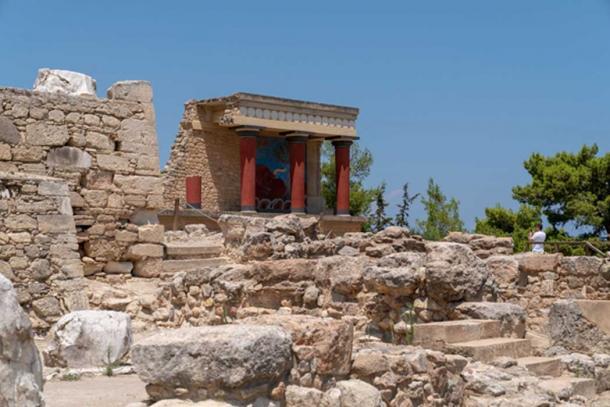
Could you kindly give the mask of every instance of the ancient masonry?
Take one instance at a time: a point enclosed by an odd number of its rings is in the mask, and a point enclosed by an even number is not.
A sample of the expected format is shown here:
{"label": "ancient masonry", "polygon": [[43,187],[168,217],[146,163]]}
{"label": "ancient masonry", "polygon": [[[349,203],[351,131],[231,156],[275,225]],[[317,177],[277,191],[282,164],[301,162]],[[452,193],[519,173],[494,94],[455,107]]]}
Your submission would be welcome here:
{"label": "ancient masonry", "polygon": [[[73,297],[52,294],[57,290],[78,291],[79,278],[87,275],[138,272],[147,276],[159,271],[163,250],[161,244],[163,229],[159,226],[138,226],[156,222],[156,210],[162,206],[162,187],[151,85],[143,81],[125,81],[114,84],[108,91],[108,99],[98,99],[92,94],[73,96],[66,93],[0,88],[0,229],[0,270],[7,270],[7,264],[18,273],[8,278],[15,279],[21,303],[36,314],[34,319],[44,328],[64,311],[83,308],[82,291]],[[40,90],[50,90],[56,77],[43,69],[36,84]],[[47,272],[35,271],[45,269],[46,261],[52,266]]]}

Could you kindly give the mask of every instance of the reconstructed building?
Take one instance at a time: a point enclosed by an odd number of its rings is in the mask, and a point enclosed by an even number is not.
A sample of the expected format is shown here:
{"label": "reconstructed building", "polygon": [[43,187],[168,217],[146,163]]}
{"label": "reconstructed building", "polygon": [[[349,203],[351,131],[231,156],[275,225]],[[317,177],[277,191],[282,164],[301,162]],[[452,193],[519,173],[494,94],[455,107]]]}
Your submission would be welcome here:
{"label": "reconstructed building", "polygon": [[337,201],[335,215],[349,215],[349,184],[350,146],[356,138],[356,121],[359,111],[355,108],[244,93],[237,93],[231,96],[188,102],[170,158],[164,171],[165,207],[172,208],[176,199],[210,213],[233,211],[252,212],[323,214],[325,206],[321,193],[320,155],[322,142],[328,140],[335,146]]}

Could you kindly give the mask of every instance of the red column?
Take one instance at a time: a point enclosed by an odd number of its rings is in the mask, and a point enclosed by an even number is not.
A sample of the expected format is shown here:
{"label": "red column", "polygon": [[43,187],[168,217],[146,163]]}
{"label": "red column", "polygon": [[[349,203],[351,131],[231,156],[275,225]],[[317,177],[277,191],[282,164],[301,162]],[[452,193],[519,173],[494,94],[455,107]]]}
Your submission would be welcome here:
{"label": "red column", "polygon": [[300,135],[298,136],[288,136],[289,151],[290,159],[290,175],[291,197],[291,212],[296,213],[305,213],[305,160],[306,136]]}
{"label": "red column", "polygon": [[185,178],[186,188],[186,202],[189,206],[194,208],[201,209],[201,198],[202,200],[201,191],[201,176],[190,176]]}
{"label": "red column", "polygon": [[333,142],[335,149],[336,177],[336,215],[349,215],[350,199],[350,146],[352,142],[348,140],[342,140]]}
{"label": "red column", "polygon": [[241,211],[250,212],[256,209],[255,195],[256,185],[256,138],[257,130],[249,129],[236,129],[240,137],[240,144],[241,192]]}

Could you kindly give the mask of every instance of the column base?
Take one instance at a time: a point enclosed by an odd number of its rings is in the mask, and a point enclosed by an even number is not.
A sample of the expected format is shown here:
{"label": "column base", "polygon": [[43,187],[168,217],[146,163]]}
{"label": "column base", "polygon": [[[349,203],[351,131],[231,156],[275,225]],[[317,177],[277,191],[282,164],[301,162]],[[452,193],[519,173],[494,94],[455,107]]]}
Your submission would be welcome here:
{"label": "column base", "polygon": [[349,210],[336,210],[335,215],[338,216],[350,216]]}
{"label": "column base", "polygon": [[291,208],[291,213],[300,214],[305,214],[305,208]]}
{"label": "column base", "polygon": [[255,206],[241,206],[240,212],[244,214],[252,214],[257,213]]}

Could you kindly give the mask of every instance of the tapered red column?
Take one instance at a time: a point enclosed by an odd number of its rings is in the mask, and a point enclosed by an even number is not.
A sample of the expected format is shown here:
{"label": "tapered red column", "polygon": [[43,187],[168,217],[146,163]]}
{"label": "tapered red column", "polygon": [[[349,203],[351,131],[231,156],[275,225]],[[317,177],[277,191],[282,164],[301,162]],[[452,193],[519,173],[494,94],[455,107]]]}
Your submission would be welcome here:
{"label": "tapered red column", "polygon": [[336,215],[349,215],[350,199],[350,147],[352,142],[348,140],[333,141],[335,149],[336,179]]}
{"label": "tapered red column", "polygon": [[240,186],[241,196],[240,203],[242,212],[252,212],[256,210],[256,137],[258,133],[258,129],[252,128],[240,128],[235,129],[240,137],[240,167],[241,171]]}
{"label": "tapered red column", "polygon": [[290,162],[290,176],[291,198],[291,212],[296,213],[305,213],[305,167],[306,145],[307,135],[298,133],[297,133],[287,135],[287,139],[289,148]]}

